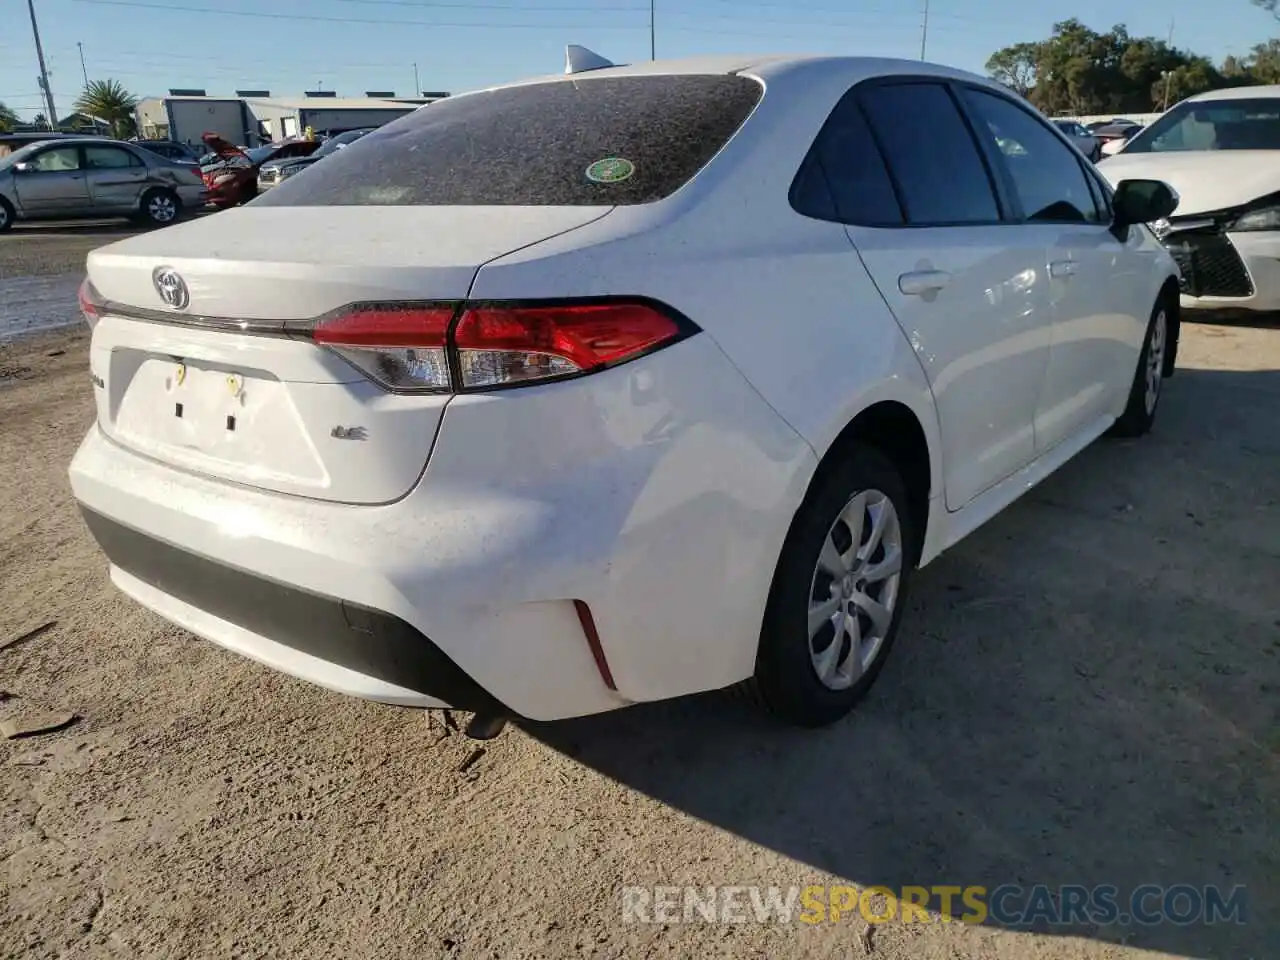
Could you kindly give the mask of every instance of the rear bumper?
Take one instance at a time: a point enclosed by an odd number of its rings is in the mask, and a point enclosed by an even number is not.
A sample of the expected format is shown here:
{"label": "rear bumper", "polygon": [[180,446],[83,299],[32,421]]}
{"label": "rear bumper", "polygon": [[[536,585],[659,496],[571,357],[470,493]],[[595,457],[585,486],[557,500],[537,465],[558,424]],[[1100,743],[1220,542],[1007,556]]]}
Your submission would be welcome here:
{"label": "rear bumper", "polygon": [[190,629],[261,662],[345,693],[410,706],[447,706],[491,714],[511,714],[510,710],[488,693],[417,629],[397,617],[340,599],[320,595],[227,566],[163,542],[86,508],[81,509],[86,524],[113,567],[113,579],[124,591]]}
{"label": "rear bumper", "polygon": [[[436,677],[455,668],[510,713],[536,720],[562,719],[733,684],[753,671],[761,620],[783,539],[818,461],[807,444],[760,399],[707,336],[698,336],[624,366],[583,379],[501,393],[454,397],[446,408],[424,477],[403,499],[378,505],[354,505],[251,489],[172,468],[119,446],[94,425],[69,468],[72,488],[81,507],[113,523],[89,519],[112,563],[112,578],[122,590],[168,619],[215,643],[331,689],[393,704],[473,708],[471,685]],[[610,689],[579,617],[579,602],[589,609],[614,688]],[[282,620],[256,610],[278,606]]]}
{"label": "rear bumper", "polygon": [[176,192],[181,203],[187,208],[192,208],[202,206],[207,202],[208,190],[203,184],[198,185],[193,184],[179,186]]}

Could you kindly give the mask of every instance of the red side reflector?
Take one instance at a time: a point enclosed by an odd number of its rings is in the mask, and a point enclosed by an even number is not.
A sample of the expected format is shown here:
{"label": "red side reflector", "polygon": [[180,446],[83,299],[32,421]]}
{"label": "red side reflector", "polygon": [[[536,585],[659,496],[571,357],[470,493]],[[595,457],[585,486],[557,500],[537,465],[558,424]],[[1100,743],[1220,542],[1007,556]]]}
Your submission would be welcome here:
{"label": "red side reflector", "polygon": [[78,298],[79,308],[87,324],[92,328],[101,317],[104,302],[88,278],[86,276],[78,290]]}
{"label": "red side reflector", "polygon": [[574,600],[574,605],[589,647],[601,677],[608,689],[616,692],[617,688],[603,650],[595,623],[589,607],[584,601]]}

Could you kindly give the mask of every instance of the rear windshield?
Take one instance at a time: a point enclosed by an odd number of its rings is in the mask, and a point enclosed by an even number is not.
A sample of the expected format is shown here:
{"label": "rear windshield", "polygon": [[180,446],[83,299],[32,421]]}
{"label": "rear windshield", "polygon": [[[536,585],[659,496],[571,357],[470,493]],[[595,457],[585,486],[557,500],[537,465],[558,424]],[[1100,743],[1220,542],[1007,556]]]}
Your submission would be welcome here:
{"label": "rear windshield", "polygon": [[630,205],[662,200],[692,178],[736,132],[761,98],[762,87],[754,80],[732,75],[667,75],[587,78],[510,87],[442,100],[388,124],[314,166],[305,177],[291,178],[253,202],[264,206],[545,205]]}

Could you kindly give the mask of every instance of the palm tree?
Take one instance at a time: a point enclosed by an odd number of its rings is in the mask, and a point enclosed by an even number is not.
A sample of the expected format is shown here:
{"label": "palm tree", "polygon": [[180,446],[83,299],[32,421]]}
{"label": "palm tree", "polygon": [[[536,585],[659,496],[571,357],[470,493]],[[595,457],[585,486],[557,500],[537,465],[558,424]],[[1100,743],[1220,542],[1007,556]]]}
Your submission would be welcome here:
{"label": "palm tree", "polygon": [[0,102],[0,132],[5,132],[10,131],[19,123],[19,119],[14,111],[2,102]]}
{"label": "palm tree", "polygon": [[74,105],[76,110],[91,117],[100,119],[109,124],[114,136],[123,137],[131,135],[137,127],[134,115],[138,99],[117,81],[108,79],[103,81],[90,81]]}

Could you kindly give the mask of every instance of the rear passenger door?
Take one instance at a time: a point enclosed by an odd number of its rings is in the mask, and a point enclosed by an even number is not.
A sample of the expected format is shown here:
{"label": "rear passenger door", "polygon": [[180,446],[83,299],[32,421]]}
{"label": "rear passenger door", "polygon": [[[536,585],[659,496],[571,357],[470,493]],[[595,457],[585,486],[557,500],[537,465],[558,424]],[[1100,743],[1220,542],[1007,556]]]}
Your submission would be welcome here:
{"label": "rear passenger door", "polygon": [[128,149],[110,145],[85,145],[84,150],[86,174],[91,198],[96,212],[106,213],[131,211],[137,208],[142,191],[146,187],[149,173],[143,162]]}
{"label": "rear passenger door", "polygon": [[1045,247],[1053,325],[1048,369],[1035,418],[1038,451],[1042,453],[1086,430],[1095,428],[1115,409],[1129,389],[1137,359],[1134,344],[1141,343],[1152,305],[1134,298],[1146,295],[1148,270],[1135,253],[1136,234],[1123,243],[1110,230],[1110,213],[1086,166],[1041,118],[1011,99],[987,88],[962,87],[963,99],[1015,197],[1024,225],[1018,229]]}
{"label": "rear passenger door", "polygon": [[824,133],[821,160],[850,239],[920,360],[934,393],[942,435],[946,506],[955,511],[1035,458],[1033,415],[1048,363],[1049,316],[1043,247],[1007,220],[1007,201],[947,83],[896,79],[860,84],[843,99]]}

